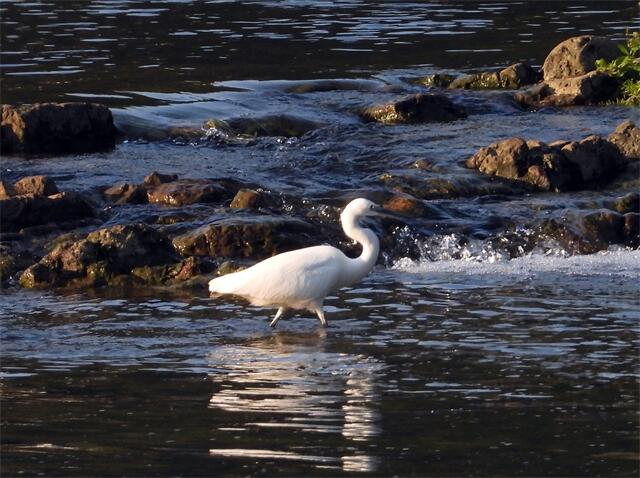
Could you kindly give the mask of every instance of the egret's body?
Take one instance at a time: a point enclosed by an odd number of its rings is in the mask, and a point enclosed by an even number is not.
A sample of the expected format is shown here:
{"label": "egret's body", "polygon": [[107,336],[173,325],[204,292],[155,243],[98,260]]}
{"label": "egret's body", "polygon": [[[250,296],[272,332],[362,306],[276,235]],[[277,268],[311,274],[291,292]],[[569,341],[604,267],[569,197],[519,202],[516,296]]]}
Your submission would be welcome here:
{"label": "egret's body", "polygon": [[352,259],[335,247],[325,245],[306,248],[283,253],[267,259],[247,269],[210,280],[208,289],[215,294],[229,294],[243,297],[255,306],[277,307],[278,311],[270,326],[275,326],[286,309],[308,310],[317,314],[322,325],[326,326],[323,309],[323,300],[332,292],[340,288],[354,284],[368,274],[374,266],[379,252],[379,240],[372,230],[360,226],[359,220],[366,216],[378,214],[378,207],[373,203],[365,199],[356,199],[349,203],[341,215],[341,222],[345,234],[362,245],[363,250],[360,256]]}

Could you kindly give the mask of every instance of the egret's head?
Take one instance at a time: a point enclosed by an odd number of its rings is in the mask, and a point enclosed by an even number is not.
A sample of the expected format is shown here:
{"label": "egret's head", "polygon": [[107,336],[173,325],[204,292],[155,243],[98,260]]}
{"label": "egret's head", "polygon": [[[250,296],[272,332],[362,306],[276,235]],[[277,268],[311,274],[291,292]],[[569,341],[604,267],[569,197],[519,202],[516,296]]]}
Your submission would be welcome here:
{"label": "egret's head", "polygon": [[362,198],[358,198],[351,201],[344,209],[341,216],[350,216],[356,218],[375,215],[381,210],[380,206],[369,200]]}

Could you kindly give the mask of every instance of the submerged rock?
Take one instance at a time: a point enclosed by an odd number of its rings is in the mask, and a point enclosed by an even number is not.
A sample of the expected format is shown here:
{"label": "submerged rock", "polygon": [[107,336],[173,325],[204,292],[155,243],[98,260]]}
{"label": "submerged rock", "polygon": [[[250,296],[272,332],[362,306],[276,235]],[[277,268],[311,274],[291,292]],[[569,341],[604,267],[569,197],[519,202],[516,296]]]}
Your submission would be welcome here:
{"label": "submerged rock", "polygon": [[70,192],[64,192],[46,196],[36,196],[32,194],[12,197],[0,200],[0,221],[3,231],[17,231],[23,228],[38,225],[75,221],[86,218],[93,218],[96,214],[94,209],[84,197],[76,193]]}
{"label": "submerged rock", "polygon": [[291,115],[270,115],[268,116],[254,118],[246,117],[233,118],[225,120],[213,119],[207,121],[202,127],[207,130],[219,131],[228,136],[235,136],[247,138],[264,137],[299,137],[322,126],[323,125],[307,119]]}
{"label": "submerged rock", "polygon": [[595,70],[595,61],[601,58],[610,61],[618,57],[620,53],[615,42],[607,38],[588,35],[584,35],[570,38],[562,42],[552,49],[546,58],[543,64],[543,77],[546,82],[554,80],[579,77]]}
{"label": "submerged rock", "polygon": [[580,141],[546,144],[539,141],[525,141],[519,138],[512,138],[498,142],[483,148],[466,161],[465,165],[469,168],[477,169],[485,174],[518,181],[530,184],[541,190],[562,191],[602,186],[611,180],[626,168],[628,159],[621,155],[617,147],[606,139],[596,136],[590,136]]}
{"label": "submerged rock", "polygon": [[25,270],[20,277],[20,282],[23,288],[72,285],[91,286],[110,284],[119,275],[128,274],[137,267],[163,265],[178,262],[179,258],[168,237],[156,230],[144,224],[130,224],[113,226],[95,231],[87,235],[85,239],[63,243],[57,246],[37,263]]}
{"label": "submerged rock", "polygon": [[58,153],[93,152],[113,148],[115,144],[116,132],[111,112],[106,106],[89,103],[43,103],[15,107],[8,105],[2,105],[2,128],[1,151],[6,154],[17,153]]}
{"label": "submerged rock", "polygon": [[417,94],[391,103],[369,107],[361,115],[364,121],[373,121],[390,124],[396,124],[430,122],[448,122],[467,117],[466,110],[461,106],[455,104],[445,96],[440,94]]}
{"label": "submerged rock", "polygon": [[242,217],[232,217],[209,224],[175,238],[173,242],[177,250],[184,256],[206,256],[231,258],[238,257],[250,257],[254,259],[262,259],[286,251],[317,244],[317,229],[303,220],[285,217],[260,216],[250,218]]}

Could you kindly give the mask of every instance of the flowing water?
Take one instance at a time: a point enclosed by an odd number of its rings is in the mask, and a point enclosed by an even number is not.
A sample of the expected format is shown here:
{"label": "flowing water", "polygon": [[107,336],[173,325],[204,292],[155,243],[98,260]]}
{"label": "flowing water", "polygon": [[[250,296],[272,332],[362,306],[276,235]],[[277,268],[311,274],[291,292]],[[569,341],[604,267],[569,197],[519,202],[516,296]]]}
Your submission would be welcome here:
{"label": "flowing water", "polygon": [[[30,291],[13,288],[1,291],[2,421],[2,476],[158,476],[250,475],[325,476],[348,474],[443,476],[484,475],[638,476],[639,357],[638,353],[640,252],[620,247],[582,257],[545,240],[520,248],[537,220],[609,201],[639,187],[637,181],[615,183],[604,190],[565,194],[527,194],[502,188],[476,194],[487,182],[461,164],[480,147],[511,135],[550,141],[608,133],[625,118],[639,119],[637,110],[612,106],[522,112],[500,93],[459,91],[449,95],[471,111],[467,120],[444,124],[393,126],[362,124],[355,113],[360,106],[423,90],[408,80],[425,74],[496,67],[523,60],[540,65],[549,49],[568,36],[595,33],[620,38],[639,22],[638,2],[385,2],[343,1],[168,2],[120,1],[2,2],[2,102],[90,100],[108,104],[127,139],[112,152],[56,157],[2,158],[2,177],[11,180],[27,174],[50,174],[61,189],[94,192],[117,181],[138,182],[153,169],[189,177],[234,177],[286,195],[310,201],[329,220],[336,220],[321,204],[337,204],[345,191],[383,191],[382,176],[398,176],[407,181],[464,181],[472,191],[451,195],[435,187],[428,194],[430,213],[410,227],[398,228],[383,243],[383,258],[367,280],[326,300],[327,331],[306,313],[282,320],[274,332],[267,325],[274,311],[208,298],[202,290],[155,288],[140,290]],[[299,118],[318,126],[300,137],[232,137],[223,129],[200,129],[204,120],[280,116]],[[129,222],[173,211],[150,205],[107,208],[108,223]],[[202,217],[221,213],[219,208],[200,205],[188,210]]]}

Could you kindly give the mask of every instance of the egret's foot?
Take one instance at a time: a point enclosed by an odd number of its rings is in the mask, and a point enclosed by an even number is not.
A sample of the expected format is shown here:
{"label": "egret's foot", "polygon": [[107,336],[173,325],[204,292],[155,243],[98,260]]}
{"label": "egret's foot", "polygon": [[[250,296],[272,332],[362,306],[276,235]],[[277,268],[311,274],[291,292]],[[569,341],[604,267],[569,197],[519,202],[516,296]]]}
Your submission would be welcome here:
{"label": "egret's foot", "polygon": [[320,308],[315,309],[315,313],[316,313],[320,322],[323,327],[327,327],[327,321],[326,321],[322,307],[318,307]]}
{"label": "egret's foot", "polygon": [[285,309],[281,307],[282,308],[279,308],[273,320],[271,321],[270,326],[270,327],[274,328],[279,320],[282,316],[284,312]]}

